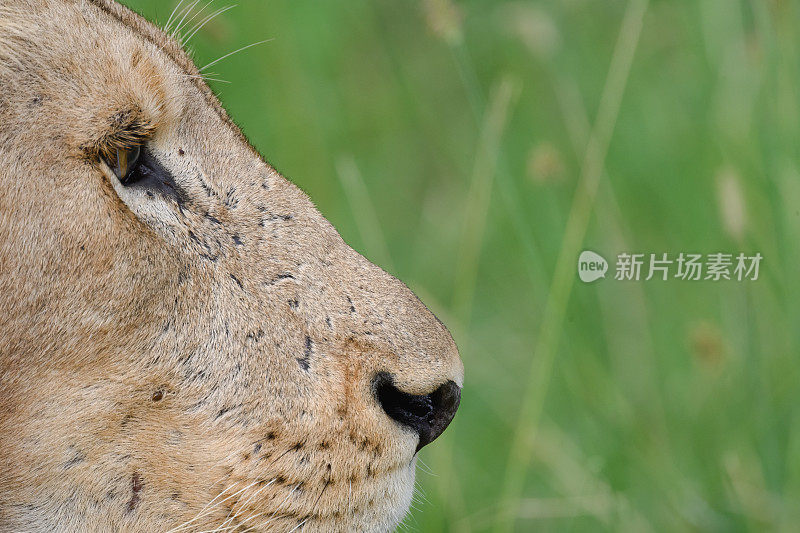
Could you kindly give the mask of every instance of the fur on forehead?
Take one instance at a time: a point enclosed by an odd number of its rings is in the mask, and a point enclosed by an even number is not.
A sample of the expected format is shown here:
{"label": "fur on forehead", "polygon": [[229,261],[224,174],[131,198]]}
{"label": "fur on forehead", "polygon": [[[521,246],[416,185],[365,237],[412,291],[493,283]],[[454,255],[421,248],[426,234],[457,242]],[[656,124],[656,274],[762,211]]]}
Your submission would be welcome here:
{"label": "fur on forehead", "polygon": [[[177,121],[181,114],[182,98],[187,84],[197,86],[193,81],[199,74],[174,40],[138,22],[138,18],[116,5],[98,1],[66,3],[37,0],[29,3],[29,9],[0,7],[0,60],[0,80],[5,86],[15,86],[14,94],[3,97],[36,102],[38,107],[36,116],[14,118],[19,122],[29,122],[32,128],[55,124],[70,124],[69,133],[56,141],[64,142],[58,149],[67,156],[94,158],[111,155],[119,148],[139,144],[157,130]],[[132,33],[132,24],[137,31],[146,29],[152,38],[143,40]],[[111,18],[124,16],[128,19],[125,24],[119,24]],[[80,32],[66,30],[81,27]],[[56,85],[60,91],[51,90]]]}

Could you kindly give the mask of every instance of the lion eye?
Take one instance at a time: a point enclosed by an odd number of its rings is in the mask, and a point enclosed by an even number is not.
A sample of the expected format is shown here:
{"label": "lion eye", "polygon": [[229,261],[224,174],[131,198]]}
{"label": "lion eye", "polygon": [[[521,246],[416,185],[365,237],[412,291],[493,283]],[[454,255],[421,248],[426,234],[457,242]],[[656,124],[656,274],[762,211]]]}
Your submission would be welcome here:
{"label": "lion eye", "polygon": [[138,160],[141,153],[141,146],[138,145],[128,149],[117,149],[116,154],[116,161],[108,162],[117,177],[123,185],[129,185],[136,181],[131,175],[136,166]]}

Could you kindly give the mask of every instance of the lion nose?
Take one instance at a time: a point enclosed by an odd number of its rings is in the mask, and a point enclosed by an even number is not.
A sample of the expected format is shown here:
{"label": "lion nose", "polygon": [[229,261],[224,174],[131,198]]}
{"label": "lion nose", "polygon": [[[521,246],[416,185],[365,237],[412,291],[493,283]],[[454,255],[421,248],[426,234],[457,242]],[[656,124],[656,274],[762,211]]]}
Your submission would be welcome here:
{"label": "lion nose", "polygon": [[385,373],[379,373],[374,380],[374,389],[381,407],[388,416],[400,424],[414,430],[420,436],[416,451],[438,438],[450,423],[454,417],[460,403],[461,389],[452,381],[447,381],[430,394],[424,395],[415,395],[404,392],[394,386],[392,377]]}

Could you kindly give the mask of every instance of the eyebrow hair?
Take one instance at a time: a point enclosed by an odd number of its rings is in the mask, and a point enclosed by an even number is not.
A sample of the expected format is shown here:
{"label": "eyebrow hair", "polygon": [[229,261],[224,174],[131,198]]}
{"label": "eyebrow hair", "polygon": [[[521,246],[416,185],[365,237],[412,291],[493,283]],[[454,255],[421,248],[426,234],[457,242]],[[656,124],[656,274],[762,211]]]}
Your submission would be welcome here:
{"label": "eyebrow hair", "polygon": [[137,108],[119,112],[111,118],[110,128],[107,135],[100,140],[96,149],[98,154],[105,157],[112,157],[117,149],[129,149],[137,145],[142,145],[154,132],[157,126],[144,117],[140,109]]}
{"label": "eyebrow hair", "polygon": [[88,2],[116,21],[147,41],[163,52],[189,79],[200,92],[206,102],[216,113],[225,125],[264,163],[269,164],[253,146],[237,125],[232,120],[215,95],[202,79],[199,71],[183,49],[160,28],[135,11],[112,0],[88,0]]}

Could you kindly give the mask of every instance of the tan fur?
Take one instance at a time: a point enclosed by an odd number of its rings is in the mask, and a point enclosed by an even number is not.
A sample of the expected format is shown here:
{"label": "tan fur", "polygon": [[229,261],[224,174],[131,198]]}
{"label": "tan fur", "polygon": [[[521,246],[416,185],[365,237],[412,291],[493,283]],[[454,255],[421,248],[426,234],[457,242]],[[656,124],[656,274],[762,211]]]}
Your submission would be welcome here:
{"label": "tan fur", "polygon": [[[166,531],[186,523],[181,530],[269,531],[368,531],[392,529],[405,514],[412,495],[417,435],[392,421],[379,407],[370,385],[377,372],[390,372],[400,390],[425,395],[449,379],[461,385],[463,369],[450,334],[405,286],[350,249],[304,194],[260,158],[229,119],[177,43],[144,19],[109,0],[1,0],[0,5],[0,531]],[[144,139],[188,195],[185,205],[123,188],[101,159],[116,148]]]}

